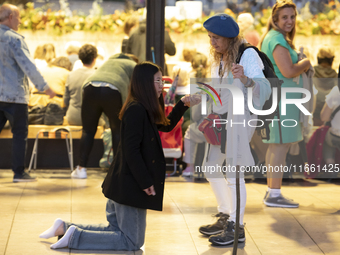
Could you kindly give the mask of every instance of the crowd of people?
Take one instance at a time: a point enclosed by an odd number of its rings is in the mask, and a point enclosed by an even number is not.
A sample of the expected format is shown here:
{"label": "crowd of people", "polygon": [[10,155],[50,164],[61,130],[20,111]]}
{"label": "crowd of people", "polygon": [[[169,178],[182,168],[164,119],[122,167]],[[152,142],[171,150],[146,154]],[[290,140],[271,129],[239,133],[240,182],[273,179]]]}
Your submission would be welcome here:
{"label": "crowd of people", "polygon": [[[219,7],[223,6],[224,8],[228,8],[235,13],[241,13],[246,12],[254,14],[270,7],[272,8],[276,2],[275,0],[226,0],[224,6],[221,2]],[[331,1],[329,0],[310,0],[312,1],[302,0],[295,0],[294,2],[296,5],[298,10],[300,10],[309,2],[309,9],[312,14],[316,14],[324,11],[326,7]],[[214,10],[214,0],[206,0],[208,5],[207,15],[212,10]],[[182,0],[177,0],[180,1]]]}
{"label": "crowd of people", "polygon": [[[200,112],[202,93],[190,94],[190,79],[195,78],[199,82],[211,77],[209,85],[216,86],[221,104],[213,104],[212,100],[208,100],[208,112],[221,115],[231,123],[248,123],[257,119],[244,100],[244,115],[233,114],[235,108],[230,87],[218,88],[223,84],[233,86],[246,97],[250,92],[254,109],[261,110],[267,100],[271,98],[272,90],[270,81],[265,75],[266,63],[253,47],[246,48],[236,64],[240,50],[247,42],[264,52],[272,64],[275,75],[282,81],[282,88],[304,88],[306,78],[314,83],[314,90],[310,91],[315,101],[311,122],[313,126],[323,126],[312,135],[311,143],[307,142],[307,150],[315,161],[315,152],[322,155],[318,163],[329,165],[335,164],[340,147],[340,96],[337,72],[332,69],[334,54],[331,46],[322,46],[317,54],[318,65],[313,68],[309,59],[296,49],[294,42],[297,11],[296,5],[290,0],[274,3],[265,35],[260,38],[253,28],[251,13],[240,15],[236,22],[229,14],[216,14],[205,21],[203,25],[207,31],[207,38],[210,42],[210,62],[207,56],[192,49],[185,49],[182,54],[186,63],[175,67],[170,71],[151,62],[145,61],[145,23],[133,19],[126,22],[126,36],[122,43],[122,52],[109,57],[95,69],[99,50],[93,45],[72,43],[66,48],[67,56],[56,57],[53,44],[39,45],[32,59],[24,39],[17,31],[21,21],[18,8],[9,4],[3,4],[0,8],[0,42],[0,86],[0,132],[8,120],[13,134],[13,182],[37,181],[26,172],[24,166],[28,128],[29,109],[39,105],[44,107],[54,102],[65,110],[65,123],[72,125],[81,125],[83,129],[80,145],[80,155],[76,169],[71,174],[71,178],[86,178],[87,163],[97,128],[103,114],[107,117],[111,133],[114,160],[102,185],[103,195],[108,198],[106,206],[108,225],[89,225],[77,224],[57,219],[50,228],[40,235],[41,239],[62,236],[55,244],[51,245],[52,249],[67,247],[77,249],[139,250],[144,243],[146,227],[146,209],[162,211],[166,165],[158,131],[170,132],[183,117],[184,156],[183,161],[188,164],[182,175],[193,176],[197,145],[206,141],[205,136],[198,129],[205,116]],[[217,222],[201,226],[198,231],[208,237],[213,245],[228,245],[233,243],[237,213],[236,188],[236,172],[207,172],[205,176],[209,183],[217,202]],[[262,151],[264,164],[268,167],[285,165],[287,155],[293,146],[306,139],[307,130],[301,118],[300,109],[296,104],[288,104],[284,115],[280,104],[276,119],[269,127],[270,135],[267,140],[256,139],[267,149]],[[206,168],[224,164],[237,168],[255,165],[251,144],[255,135],[255,126],[244,126],[226,125],[226,130],[220,145],[206,144],[202,166]],[[263,200],[264,205],[272,207],[295,208],[300,204],[281,194],[283,172],[266,172],[268,189]],[[175,106],[169,115],[165,117],[162,78],[167,72],[177,81]],[[245,242],[244,218],[247,196],[244,175],[240,172],[240,214],[238,242]],[[165,53],[173,55],[177,52],[169,34],[165,31]],[[300,100],[302,96],[301,90],[287,95],[287,99]],[[285,120],[292,120],[297,123],[294,127],[282,125]],[[316,141],[322,146],[318,151],[314,151]],[[77,68],[77,61],[83,63]],[[192,106],[191,115],[187,110]]]}

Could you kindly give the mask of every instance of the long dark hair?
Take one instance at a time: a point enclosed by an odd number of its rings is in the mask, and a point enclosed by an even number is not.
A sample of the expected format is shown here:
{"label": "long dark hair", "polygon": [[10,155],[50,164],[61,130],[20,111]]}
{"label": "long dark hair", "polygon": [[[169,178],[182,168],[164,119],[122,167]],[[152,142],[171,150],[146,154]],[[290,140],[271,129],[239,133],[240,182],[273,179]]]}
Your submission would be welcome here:
{"label": "long dark hair", "polygon": [[159,66],[151,62],[146,61],[140,63],[135,66],[132,76],[128,94],[126,101],[123,106],[119,114],[119,118],[122,119],[125,112],[130,105],[134,102],[139,102],[145,107],[152,122],[159,124],[167,125],[171,122],[165,117],[164,110],[164,100],[162,94],[159,99],[154,85],[154,75],[158,72],[163,70]]}

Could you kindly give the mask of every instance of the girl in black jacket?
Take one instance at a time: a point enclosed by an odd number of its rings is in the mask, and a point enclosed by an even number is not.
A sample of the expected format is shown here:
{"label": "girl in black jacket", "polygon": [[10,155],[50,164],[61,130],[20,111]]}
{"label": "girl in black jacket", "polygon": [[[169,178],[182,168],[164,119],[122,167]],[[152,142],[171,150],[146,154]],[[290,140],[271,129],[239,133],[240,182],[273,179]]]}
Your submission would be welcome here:
{"label": "girl in black jacket", "polygon": [[163,89],[162,74],[160,67],[150,62],[143,62],[135,66],[132,77],[128,97],[120,112],[121,126],[121,140],[114,160],[102,185],[104,195],[108,198],[106,210],[108,225],[80,225],[67,222],[57,219],[52,227],[39,236],[45,238],[61,235],[65,235],[56,243],[50,246],[54,249],[67,247],[75,249],[108,250],[139,250],[144,243],[146,224],[146,209],[162,210],[166,164],[158,131],[169,132],[174,128],[190,105],[190,99],[199,103],[199,99],[194,100],[188,95],[184,96],[176,105],[168,116],[164,116],[164,105],[162,93]]}

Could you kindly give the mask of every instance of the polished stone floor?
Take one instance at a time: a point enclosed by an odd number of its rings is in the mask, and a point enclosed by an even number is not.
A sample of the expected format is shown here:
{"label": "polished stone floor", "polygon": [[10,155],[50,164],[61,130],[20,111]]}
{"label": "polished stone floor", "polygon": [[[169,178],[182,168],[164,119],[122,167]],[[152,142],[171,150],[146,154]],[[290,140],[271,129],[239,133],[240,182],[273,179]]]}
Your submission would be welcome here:
{"label": "polished stone floor", "polygon": [[[69,178],[69,172],[64,170],[39,170],[32,173],[39,178],[37,182],[31,183],[12,183],[12,172],[8,170],[0,170],[0,254],[13,255],[83,254],[102,254],[187,255],[200,254],[205,255],[232,254],[232,246],[222,247],[214,247],[209,244],[208,240],[197,231],[200,225],[209,223],[214,220],[211,215],[216,212],[216,202],[210,187],[208,183],[197,183],[181,177],[168,177],[166,183],[163,212],[148,211],[146,236],[145,245],[142,250],[135,252],[97,251],[85,251],[65,249],[52,250],[48,247],[56,241],[56,237],[47,240],[39,239],[38,235],[46,229],[53,223],[54,219],[59,217],[65,220],[82,223],[105,223],[105,206],[106,200],[101,192],[101,183],[106,173],[99,170],[92,170],[88,172],[89,176],[87,180],[73,180]],[[282,254],[286,255],[333,254],[340,254],[340,182],[328,183],[323,181],[297,180],[292,183],[284,183],[283,194],[299,202],[301,207],[294,209],[268,208],[263,205],[262,201],[266,188],[264,183],[247,182],[246,186],[248,194],[245,218],[246,226],[246,244],[239,244],[238,254],[257,255],[269,255]]]}

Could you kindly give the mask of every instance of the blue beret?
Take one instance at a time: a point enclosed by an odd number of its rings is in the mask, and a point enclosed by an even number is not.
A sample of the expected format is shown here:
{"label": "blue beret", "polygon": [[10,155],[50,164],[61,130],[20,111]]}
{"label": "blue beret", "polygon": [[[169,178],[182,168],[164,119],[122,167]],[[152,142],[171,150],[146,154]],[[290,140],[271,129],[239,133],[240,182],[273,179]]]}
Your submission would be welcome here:
{"label": "blue beret", "polygon": [[227,14],[216,14],[205,21],[203,25],[207,30],[215,34],[223,37],[232,38],[238,36],[239,32],[239,27],[235,20],[229,15]]}

